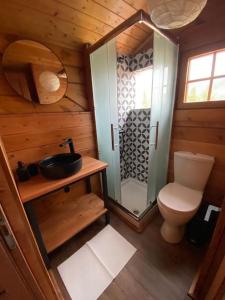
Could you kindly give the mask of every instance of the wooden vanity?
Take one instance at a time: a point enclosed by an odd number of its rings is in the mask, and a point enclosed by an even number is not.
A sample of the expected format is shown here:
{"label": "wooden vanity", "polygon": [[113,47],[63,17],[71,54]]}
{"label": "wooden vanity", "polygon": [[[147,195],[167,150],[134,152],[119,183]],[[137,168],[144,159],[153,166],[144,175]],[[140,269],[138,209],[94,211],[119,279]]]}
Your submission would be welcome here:
{"label": "wooden vanity", "polygon": [[[107,207],[108,194],[106,172],[107,164],[96,159],[87,156],[82,158],[82,169],[76,174],[66,178],[57,180],[49,180],[45,178],[40,174],[31,178],[29,181],[18,183],[18,190],[36,239],[43,258],[47,266],[50,266],[48,255],[49,253],[58,247],[103,215],[106,217],[106,223],[109,223],[109,212]],[[45,219],[38,222],[33,204],[38,199],[43,196],[64,188],[68,189],[69,185],[81,180],[86,180],[87,194],[75,199],[74,201],[65,202],[59,207],[50,209]],[[91,185],[90,176],[91,176],[97,173],[101,173],[103,193],[103,200],[95,194],[91,192]]]}

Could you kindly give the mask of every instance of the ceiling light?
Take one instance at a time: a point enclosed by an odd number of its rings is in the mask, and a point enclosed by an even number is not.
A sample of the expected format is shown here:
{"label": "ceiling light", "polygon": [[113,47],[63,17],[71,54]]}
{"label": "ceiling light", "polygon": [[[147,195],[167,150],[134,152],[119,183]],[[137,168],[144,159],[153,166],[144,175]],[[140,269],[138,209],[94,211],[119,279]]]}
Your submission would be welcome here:
{"label": "ceiling light", "polygon": [[179,28],[184,26],[190,23],[196,19],[199,15],[205,6],[208,0],[149,0],[150,14],[152,20],[155,25],[160,28],[166,29],[170,29]]}

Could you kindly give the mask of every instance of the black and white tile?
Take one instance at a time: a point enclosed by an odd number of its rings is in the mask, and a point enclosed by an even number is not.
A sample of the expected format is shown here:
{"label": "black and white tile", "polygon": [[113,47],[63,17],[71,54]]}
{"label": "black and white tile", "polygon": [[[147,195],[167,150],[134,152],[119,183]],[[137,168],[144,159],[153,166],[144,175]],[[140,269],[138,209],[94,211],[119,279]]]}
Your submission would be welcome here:
{"label": "black and white tile", "polygon": [[153,56],[152,49],[150,49],[144,53],[140,53],[135,56],[120,55],[117,59],[117,91],[118,111],[119,129],[120,151],[121,180],[131,177],[143,182],[147,182],[148,176],[149,141],[150,119],[150,109],[135,109],[135,90],[136,86],[134,73],[133,72],[142,68],[152,65]]}

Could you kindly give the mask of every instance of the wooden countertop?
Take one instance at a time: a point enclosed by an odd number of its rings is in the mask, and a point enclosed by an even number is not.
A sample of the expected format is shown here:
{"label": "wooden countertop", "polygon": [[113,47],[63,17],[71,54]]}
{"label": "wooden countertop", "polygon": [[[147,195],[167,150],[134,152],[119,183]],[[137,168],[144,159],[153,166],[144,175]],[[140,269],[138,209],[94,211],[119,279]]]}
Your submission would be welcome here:
{"label": "wooden countertop", "polygon": [[107,168],[108,164],[99,160],[86,156],[82,157],[82,169],[76,174],[66,178],[62,179],[55,180],[51,180],[47,179],[40,174],[31,178],[31,179],[25,182],[21,182],[17,183],[18,190],[21,198],[22,202],[25,203],[29,201],[42,196],[48,193],[63,187],[69,184],[77,181],[88,176],[96,173]]}

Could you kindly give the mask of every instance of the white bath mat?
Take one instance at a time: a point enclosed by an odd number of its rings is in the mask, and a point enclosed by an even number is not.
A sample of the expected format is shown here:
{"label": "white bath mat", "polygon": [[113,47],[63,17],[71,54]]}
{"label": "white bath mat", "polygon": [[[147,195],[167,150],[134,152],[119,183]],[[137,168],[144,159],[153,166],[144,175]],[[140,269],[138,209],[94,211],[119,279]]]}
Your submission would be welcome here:
{"label": "white bath mat", "polygon": [[72,299],[83,300],[88,300],[97,299],[108,285],[111,283],[112,279],[106,270],[99,262],[99,261],[90,248],[86,245],[85,245],[80,249],[73,255],[59,266],[58,270],[65,285]]}
{"label": "white bath mat", "polygon": [[58,270],[65,285],[72,299],[81,300],[96,300],[122,269],[133,255],[136,250],[131,244],[109,225],[108,225],[92,239],[88,242],[80,249],[60,265],[58,266]]}
{"label": "white bath mat", "polygon": [[114,229],[110,225],[106,226],[106,227],[87,243],[106,269],[111,276],[111,277],[115,278],[122,269],[133,255],[135,253],[136,249],[123,237]]}

